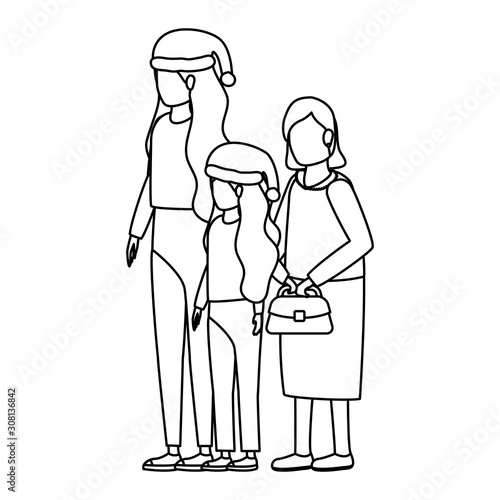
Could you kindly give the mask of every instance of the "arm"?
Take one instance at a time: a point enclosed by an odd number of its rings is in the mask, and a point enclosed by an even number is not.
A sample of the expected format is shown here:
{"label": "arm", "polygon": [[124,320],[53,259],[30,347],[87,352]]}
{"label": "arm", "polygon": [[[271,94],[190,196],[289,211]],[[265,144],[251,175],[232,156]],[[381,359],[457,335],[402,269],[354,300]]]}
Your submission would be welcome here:
{"label": "arm", "polygon": [[192,314],[192,328],[194,332],[197,329],[201,321],[202,314],[208,302],[207,283],[207,272],[206,266],[201,277],[195,300],[194,306]]}
{"label": "arm", "polygon": [[195,307],[203,310],[206,306],[208,302],[207,279],[207,271],[206,266],[201,277],[195,300]]}
{"label": "arm", "polygon": [[288,182],[276,214],[274,221],[280,232],[280,239],[278,249],[279,258],[272,277],[281,284],[284,284],[289,279],[289,274],[283,263],[285,252],[286,254],[286,240],[288,219],[290,194],[291,188],[295,180],[295,176],[292,176]]}
{"label": "arm", "polygon": [[142,187],[132,218],[126,252],[127,264],[129,268],[133,263],[137,255],[140,241],[143,237],[146,231],[152,217],[153,211],[150,201],[150,188],[149,190],[150,179],[148,174]]}
{"label": "arm", "polygon": [[328,189],[328,195],[332,208],[346,235],[348,241],[318,264],[309,272],[309,279],[318,286],[338,275],[359,260],[373,248],[373,240],[365,217],[358,199],[349,182],[341,180],[333,183]]}
{"label": "arm", "polygon": [[148,174],[144,182],[136,204],[130,227],[129,234],[139,239],[142,239],[149,225],[153,212],[150,200],[150,176]]}
{"label": "arm", "polygon": [[285,267],[281,261],[279,259],[275,268],[272,276],[278,283],[283,284],[288,280],[289,274]]}
{"label": "arm", "polygon": [[252,333],[255,336],[259,335],[262,331],[263,325],[263,307],[264,305],[263,300],[262,302],[254,303],[253,306],[254,311],[253,322],[254,328]]}

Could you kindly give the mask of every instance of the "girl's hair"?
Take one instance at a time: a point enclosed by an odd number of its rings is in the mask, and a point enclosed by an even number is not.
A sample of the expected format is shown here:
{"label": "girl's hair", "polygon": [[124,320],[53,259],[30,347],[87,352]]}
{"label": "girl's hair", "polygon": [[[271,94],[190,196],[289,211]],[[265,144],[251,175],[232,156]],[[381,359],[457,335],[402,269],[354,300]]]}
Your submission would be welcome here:
{"label": "girl's hair", "polygon": [[[187,160],[195,178],[196,188],[192,203],[192,207],[198,217],[204,221],[208,221],[212,212],[213,204],[210,188],[209,181],[204,171],[207,158],[211,151],[218,145],[228,141],[224,129],[225,120],[228,108],[228,96],[213,67],[189,74],[195,78],[195,86],[190,92],[190,100],[191,120],[185,150]],[[151,157],[152,133],[157,121],[164,115],[170,112],[171,108],[165,105],[158,94],[157,106],[146,138],[146,149],[150,163]],[[182,73],[184,79],[188,74]]]}
{"label": "girl's hair", "polygon": [[270,203],[267,199],[260,184],[241,186],[242,190],[239,196],[239,205],[240,219],[236,239],[236,252],[243,269],[243,277],[241,285],[241,292],[246,299],[252,302],[261,302],[267,295],[270,279],[278,260],[278,252],[277,247],[280,235],[279,230],[270,217]]}
{"label": "girl's hair", "polygon": [[284,139],[287,143],[286,163],[288,168],[295,170],[306,168],[296,162],[290,150],[290,130],[294,125],[312,115],[315,120],[326,129],[333,130],[333,142],[329,149],[330,155],[328,162],[329,169],[333,169],[340,168],[346,165],[346,160],[340,148],[338,127],[334,112],[328,104],[318,98],[312,97],[304,97],[294,100],[289,106],[284,117],[282,130]]}

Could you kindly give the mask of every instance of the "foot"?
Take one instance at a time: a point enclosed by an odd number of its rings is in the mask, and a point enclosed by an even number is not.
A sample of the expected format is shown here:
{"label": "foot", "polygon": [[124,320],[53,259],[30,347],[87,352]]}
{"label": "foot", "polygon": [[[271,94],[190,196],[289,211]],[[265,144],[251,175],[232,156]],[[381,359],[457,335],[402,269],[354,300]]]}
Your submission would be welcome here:
{"label": "foot", "polygon": [[319,458],[314,460],[312,464],[312,470],[324,472],[342,470],[351,469],[354,465],[354,460],[352,454],[345,456],[333,454],[327,456]]}
{"label": "foot", "polygon": [[242,471],[244,472],[258,470],[258,462],[256,458],[245,457],[238,460],[231,461],[228,465],[226,470],[233,471]]}
{"label": "foot", "polygon": [[226,471],[228,466],[232,459],[228,458],[227,458],[222,457],[222,456],[214,460],[209,461],[202,465],[201,469],[205,471]]}
{"label": "foot", "polygon": [[191,457],[180,459],[177,463],[175,467],[176,470],[185,471],[201,471],[204,464],[214,459],[211,454],[205,454],[199,453]]}
{"label": "foot", "polygon": [[162,472],[171,471],[175,470],[175,464],[180,460],[180,455],[175,455],[168,453],[161,456],[149,459],[144,462],[141,468],[146,471],[158,471]]}
{"label": "foot", "polygon": [[272,462],[271,467],[274,471],[285,472],[297,471],[310,469],[313,459],[311,455],[290,454],[286,456],[276,459]]}

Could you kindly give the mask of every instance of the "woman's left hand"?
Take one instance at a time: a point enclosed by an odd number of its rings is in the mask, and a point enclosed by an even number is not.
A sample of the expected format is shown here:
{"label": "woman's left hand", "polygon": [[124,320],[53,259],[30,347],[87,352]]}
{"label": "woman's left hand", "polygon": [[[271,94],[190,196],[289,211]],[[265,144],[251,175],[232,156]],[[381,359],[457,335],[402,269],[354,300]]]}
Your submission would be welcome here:
{"label": "woman's left hand", "polygon": [[255,313],[253,317],[253,323],[254,327],[253,332],[252,332],[254,336],[258,336],[262,331],[263,325],[263,317],[262,313]]}
{"label": "woman's left hand", "polygon": [[297,295],[307,295],[306,291],[310,288],[316,286],[312,281],[310,278],[307,278],[304,280],[298,285],[297,290]]}

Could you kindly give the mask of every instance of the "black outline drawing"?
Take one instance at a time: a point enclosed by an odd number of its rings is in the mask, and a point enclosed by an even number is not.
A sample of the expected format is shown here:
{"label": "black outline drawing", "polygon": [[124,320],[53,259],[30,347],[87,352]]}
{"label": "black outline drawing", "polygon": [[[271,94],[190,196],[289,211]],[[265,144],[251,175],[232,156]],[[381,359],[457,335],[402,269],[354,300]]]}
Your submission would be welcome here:
{"label": "black outline drawing", "polygon": [[[151,263],[151,275],[156,353],[167,453],[144,461],[143,471],[200,470],[203,462],[212,458],[212,392],[211,388],[207,328],[202,324],[195,336],[190,333],[189,319],[205,257],[202,240],[213,207],[209,189],[209,181],[204,172],[207,157],[214,147],[227,141],[224,125],[228,107],[228,97],[225,87],[235,84],[230,55],[227,47],[221,39],[206,31],[191,29],[180,29],[166,32],[155,44],[151,61],[158,92],[157,106],[146,139],[148,162],[147,172],[132,219],[127,247],[127,263],[130,268],[137,255],[140,243],[153,219]],[[192,457],[182,458],[180,452],[182,437],[183,366],[186,360],[189,364],[199,453]],[[173,414],[166,414],[165,406],[169,402],[174,408]]]}
{"label": "black outline drawing", "polygon": [[[194,330],[200,324],[203,309],[208,311],[210,362],[214,397],[216,446],[221,455],[203,465],[204,471],[252,471],[258,468],[257,453],[260,449],[259,387],[263,321],[263,302],[268,292],[269,283],[278,259],[279,231],[270,218],[271,203],[279,198],[276,167],[270,156],[261,149],[244,143],[230,142],[217,147],[208,158],[206,173],[211,179],[214,204],[221,214],[215,214],[207,229],[206,239],[207,265],[201,280],[192,319]],[[238,423],[240,438],[240,448],[245,457],[237,460],[230,455],[235,451],[235,395],[238,406]],[[251,338],[238,338],[238,330],[245,325],[249,330],[253,322]]]}
{"label": "black outline drawing", "polygon": [[[349,401],[360,399],[363,361],[365,282],[364,256],[374,247],[367,221],[350,180],[336,170],[347,164],[339,145],[338,126],[332,109],[322,100],[306,96],[291,102],[283,120],[283,136],[286,142],[286,167],[295,171],[286,188],[274,221],[270,215],[272,206],[280,197],[277,171],[274,162],[264,150],[242,142],[229,142],[224,130],[229,98],[225,88],[235,83],[229,51],[221,39],[206,31],[180,28],[166,33],[156,41],[151,61],[158,93],[156,109],[146,138],[147,173],[133,214],[127,248],[127,264],[131,266],[152,220],[151,276],[157,365],[167,453],[144,461],[143,471],[250,471],[258,469],[257,453],[260,449],[259,393],[264,303],[272,276],[282,285],[277,297],[271,302],[267,325],[269,333],[280,334],[280,360],[283,394],[294,398],[294,453],[274,460],[271,466],[275,471],[331,471],[351,468],[354,464],[350,444]],[[334,435],[334,454],[313,458],[311,447],[311,429],[315,401],[327,401]],[[198,450],[193,457],[181,457],[184,362],[188,362]],[[239,428],[242,459],[234,459],[236,424]],[[237,338],[242,324],[253,330],[249,339]],[[217,457],[212,454],[212,436],[215,430]],[[168,402],[175,410],[167,415],[164,405]],[[238,405],[238,423],[235,418],[234,399]]]}
{"label": "black outline drawing", "polygon": [[319,335],[330,334],[333,330],[330,305],[327,300],[323,297],[320,288],[315,286],[309,287],[306,291],[306,295],[302,296],[291,292],[289,286],[285,284],[281,287],[276,296],[269,305],[268,312],[268,319],[266,327],[268,333],[273,334]]}
{"label": "black outline drawing", "polygon": [[[283,329],[280,339],[280,361],[284,396],[294,397],[294,453],[274,460],[271,467],[276,471],[286,472],[310,469],[317,471],[332,471],[352,468],[354,464],[350,443],[349,401],[361,399],[364,332],[365,274],[364,257],[373,247],[373,240],[365,216],[350,180],[336,170],[346,165],[346,161],[340,149],[337,123],[332,109],[322,100],[312,97],[303,97],[292,101],[283,119],[283,136],[287,144],[286,163],[288,168],[296,171],[289,181],[276,216],[276,222],[281,232],[280,259],[273,277],[288,289],[288,296],[300,298],[298,307],[304,304],[310,291],[319,289],[330,304],[334,331],[326,335],[297,334],[286,325],[290,318],[281,323]],[[334,438],[334,454],[313,458],[311,447],[311,431],[314,402],[320,400],[329,401]],[[307,312],[299,311],[291,321],[303,321],[307,320]],[[282,304],[286,297],[280,297],[282,309],[289,315],[290,309]]]}

